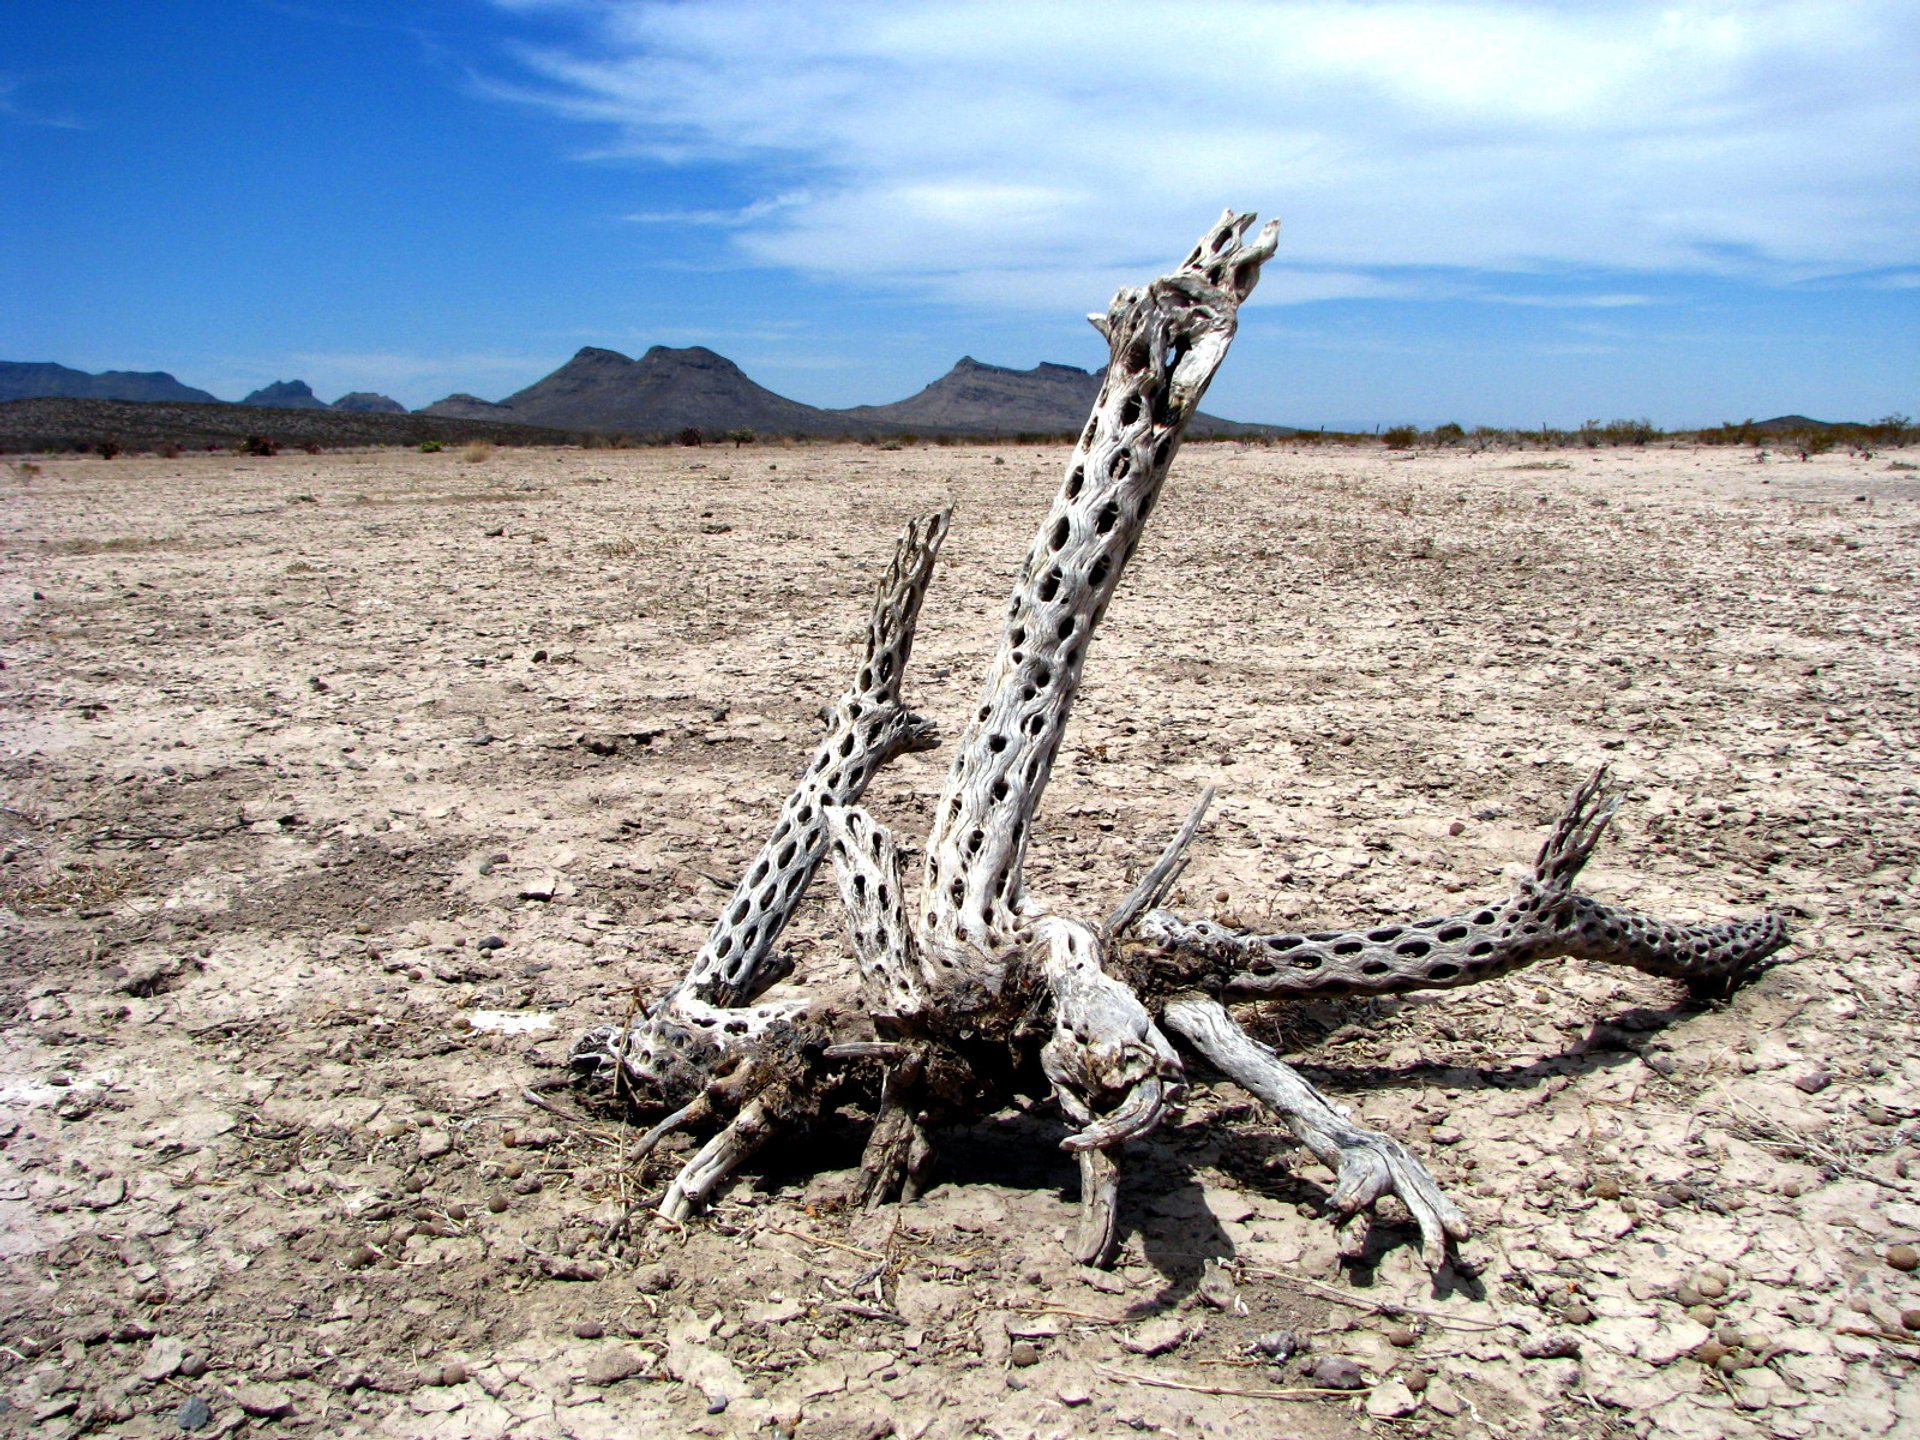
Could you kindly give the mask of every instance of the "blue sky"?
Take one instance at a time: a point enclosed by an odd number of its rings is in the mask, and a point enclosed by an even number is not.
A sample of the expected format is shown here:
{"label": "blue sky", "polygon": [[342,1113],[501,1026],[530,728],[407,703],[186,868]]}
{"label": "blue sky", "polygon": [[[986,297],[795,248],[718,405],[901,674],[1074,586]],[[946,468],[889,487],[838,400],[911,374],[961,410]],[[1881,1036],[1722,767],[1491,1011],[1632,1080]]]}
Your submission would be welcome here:
{"label": "blue sky", "polygon": [[711,345],[781,394],[831,407],[902,399],[967,354],[1002,365],[1103,362],[1084,314],[1175,260],[1226,204],[1283,218],[1282,240],[1207,407],[1234,418],[1349,428],[1395,423],[1561,424],[1634,415],[1677,426],[1798,411],[1830,419],[1920,412],[1920,5],[1873,0],[1700,3],[817,3],[524,0],[11,0],[0,35],[0,358],[171,372],[228,399],[276,378],[306,378],[324,398],[372,388],[417,406],[459,389],[496,399],[548,372],[580,346]]}

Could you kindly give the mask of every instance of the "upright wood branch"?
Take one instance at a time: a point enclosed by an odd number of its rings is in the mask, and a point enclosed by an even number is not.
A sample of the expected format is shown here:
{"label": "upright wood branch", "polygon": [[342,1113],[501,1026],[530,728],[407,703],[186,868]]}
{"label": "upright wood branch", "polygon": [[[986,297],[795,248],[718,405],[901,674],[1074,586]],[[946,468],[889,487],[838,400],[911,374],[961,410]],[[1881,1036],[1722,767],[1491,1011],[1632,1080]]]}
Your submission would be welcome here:
{"label": "upright wood branch", "polygon": [[1101,395],[1068,463],[1065,479],[1026,557],[1008,608],[1007,627],[959,746],[929,834],[923,924],[927,943],[944,951],[990,956],[1017,942],[1025,915],[1022,864],[1032,821],[1061,742],[1091,640],[1144,530],[1184,431],[1235,333],[1238,309],[1277,244],[1277,225],[1269,224],[1250,245],[1243,238],[1254,217],[1226,214],[1177,272],[1139,290],[1121,290],[1099,325],[1109,340],[1112,356]]}
{"label": "upright wood branch", "polygon": [[654,1004],[637,1026],[590,1030],[574,1047],[573,1062],[582,1071],[616,1073],[627,1087],[678,1106],[698,1094],[711,1078],[716,1057],[792,1023],[807,1008],[802,1004],[754,1005],[767,989],[792,970],[774,947],[804,895],[825,848],[829,809],[856,804],[880,766],[896,755],[937,745],[935,725],[906,708],[900,697],[922,603],[951,520],[949,509],[918,518],[906,527],[876,588],[861,662],[847,690],[826,715],[827,731],[783,808],[770,836],[744,873],[683,980]]}

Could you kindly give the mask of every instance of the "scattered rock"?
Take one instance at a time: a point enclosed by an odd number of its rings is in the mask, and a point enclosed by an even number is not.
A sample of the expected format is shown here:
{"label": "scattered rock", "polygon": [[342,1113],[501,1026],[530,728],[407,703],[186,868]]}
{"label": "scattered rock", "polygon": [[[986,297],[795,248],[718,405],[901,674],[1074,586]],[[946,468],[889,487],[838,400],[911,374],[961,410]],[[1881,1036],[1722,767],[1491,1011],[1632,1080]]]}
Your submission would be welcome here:
{"label": "scattered rock", "polygon": [[1038,1363],[1040,1356],[1038,1348],[1031,1340],[1015,1340],[1009,1348],[1008,1357],[1011,1364],[1018,1368],[1028,1368]]}
{"label": "scattered rock", "polygon": [[1277,1364],[1285,1363],[1299,1348],[1298,1340],[1292,1332],[1282,1329],[1262,1333],[1251,1343],[1250,1350],[1267,1358]]}
{"label": "scattered rock", "polygon": [[150,1381],[157,1381],[167,1378],[181,1369],[184,1356],[184,1348],[181,1341],[176,1338],[167,1336],[156,1336],[150,1344],[140,1367],[139,1374],[141,1378]]}
{"label": "scattered rock", "polygon": [[1920,1252],[1913,1245],[1901,1243],[1891,1246],[1885,1253],[1886,1263],[1896,1270],[1903,1272],[1911,1272],[1920,1266]]}
{"label": "scattered rock", "polygon": [[1831,1085],[1833,1078],[1831,1074],[1824,1070],[1816,1070],[1795,1078],[1793,1082],[1796,1088],[1809,1095],[1820,1093]]}
{"label": "scattered rock", "polygon": [[475,949],[485,952],[497,951],[506,947],[507,941],[501,936],[497,934],[490,934],[477,941]]}
{"label": "scattered rock", "polygon": [[1529,1359],[1546,1359],[1575,1357],[1581,1352],[1578,1338],[1564,1331],[1549,1331],[1542,1334],[1526,1336],[1518,1346],[1520,1356]]}
{"label": "scattered rock", "polygon": [[576,1339],[591,1340],[602,1338],[605,1333],[604,1327],[600,1321],[589,1319],[584,1319],[575,1323],[571,1330]]}
{"label": "scattered rock", "polygon": [[1060,1403],[1069,1408],[1076,1408],[1089,1404],[1092,1397],[1090,1388],[1082,1382],[1070,1380],[1059,1385],[1056,1389],[1055,1394]]}
{"label": "scattered rock", "polygon": [[1397,1379],[1390,1379],[1375,1387],[1367,1396],[1364,1405],[1367,1413],[1375,1419],[1397,1419],[1412,1415],[1419,1407],[1420,1401],[1405,1383]]}
{"label": "scattered rock", "polygon": [[450,1387],[465,1383],[470,1377],[470,1371],[464,1363],[456,1360],[446,1362],[440,1366],[436,1376],[427,1382]]}
{"label": "scattered rock", "polygon": [[295,1405],[291,1394],[281,1386],[264,1384],[249,1384],[235,1387],[231,1393],[235,1402],[246,1414],[259,1418],[281,1418],[292,1413]]}
{"label": "scattered rock", "polygon": [[1343,1356],[1325,1355],[1313,1358],[1307,1369],[1307,1379],[1315,1387],[1340,1390],[1358,1390],[1366,1387],[1367,1382],[1365,1374],[1357,1363]]}
{"label": "scattered rock", "polygon": [[351,1248],[344,1258],[343,1262],[347,1268],[357,1270],[368,1268],[376,1263],[380,1257],[377,1251],[370,1244],[360,1243]]}
{"label": "scattered rock", "polygon": [[1382,1333],[1390,1345],[1400,1348],[1410,1348],[1418,1342],[1419,1336],[1417,1331],[1403,1324],[1393,1324],[1386,1327]]}
{"label": "scattered rock", "polygon": [[608,1348],[597,1352],[587,1365],[583,1377],[587,1384],[598,1387],[610,1386],[635,1376],[647,1373],[651,1367],[651,1356],[623,1348]]}
{"label": "scattered rock", "polygon": [[1444,1416],[1456,1417],[1464,1411],[1464,1401],[1444,1378],[1434,1377],[1424,1392],[1423,1399],[1427,1407]]}
{"label": "scattered rock", "polygon": [[213,1417],[211,1409],[205,1399],[194,1395],[181,1403],[174,1415],[174,1424],[181,1432],[191,1432],[199,1430],[210,1424]]}
{"label": "scattered rock", "polygon": [[417,1143],[417,1152],[420,1159],[426,1161],[437,1159],[449,1153],[453,1147],[452,1137],[442,1130],[427,1129],[420,1132]]}

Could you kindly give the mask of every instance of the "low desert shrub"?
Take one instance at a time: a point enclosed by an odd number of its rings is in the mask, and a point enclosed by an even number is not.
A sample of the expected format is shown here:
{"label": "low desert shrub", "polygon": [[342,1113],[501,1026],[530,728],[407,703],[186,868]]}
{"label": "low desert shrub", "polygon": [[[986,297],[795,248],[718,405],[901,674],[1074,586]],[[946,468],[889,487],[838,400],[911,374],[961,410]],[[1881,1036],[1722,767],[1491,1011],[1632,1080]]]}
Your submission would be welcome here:
{"label": "low desert shrub", "polygon": [[491,458],[495,450],[493,442],[482,439],[467,442],[459,452],[460,460],[469,463],[482,463]]}
{"label": "low desert shrub", "polygon": [[1414,425],[1398,425],[1388,428],[1382,435],[1383,442],[1389,449],[1408,449],[1414,447],[1419,433]]}
{"label": "low desert shrub", "polygon": [[421,443],[418,448],[420,452],[428,454],[439,453],[443,450],[443,444],[437,440],[430,439]]}

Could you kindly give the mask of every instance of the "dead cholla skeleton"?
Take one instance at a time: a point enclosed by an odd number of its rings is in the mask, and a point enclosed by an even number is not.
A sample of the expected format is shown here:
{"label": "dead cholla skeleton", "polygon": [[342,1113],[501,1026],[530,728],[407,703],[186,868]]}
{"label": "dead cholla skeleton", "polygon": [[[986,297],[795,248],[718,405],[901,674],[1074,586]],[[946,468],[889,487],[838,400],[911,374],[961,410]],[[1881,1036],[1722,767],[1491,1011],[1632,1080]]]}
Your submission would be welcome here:
{"label": "dead cholla skeleton", "polygon": [[[1062,1142],[1082,1171],[1082,1220],[1072,1248],[1088,1264],[1113,1259],[1121,1147],[1159,1123],[1184,1092],[1182,1045],[1259,1097],[1339,1179],[1331,1203],[1344,1218],[1393,1193],[1418,1221],[1428,1262],[1437,1267],[1469,1225],[1419,1161],[1392,1138],[1357,1124],[1237,1024],[1228,1006],[1237,1001],[1386,993],[1473,983],[1545,958],[1568,955],[1626,965],[1704,988],[1725,987],[1787,939],[1778,916],[1687,928],[1627,913],[1573,891],[1572,883],[1615,812],[1598,773],[1580,788],[1513,897],[1461,915],[1347,933],[1252,935],[1162,909],[1200,826],[1210,791],[1157,862],[1104,921],[1057,913],[1024,890],[1022,859],[1095,631],[1137,546],[1185,430],[1234,335],[1238,311],[1276,245],[1276,224],[1247,239],[1252,217],[1226,214],[1175,272],[1141,289],[1122,289],[1095,323],[1112,346],[1107,380],[1013,589],[1004,634],[962,736],[928,835],[917,909],[893,837],[857,803],[876,770],[894,755],[935,745],[933,725],[904,707],[900,694],[920,607],[950,518],[942,511],[908,525],[880,587],[855,683],[828,713],[827,734],[685,977],[630,1026],[592,1031],[574,1051],[580,1070],[612,1076],[632,1101],[665,1115],[636,1148],[644,1156],[673,1128],[717,1121],[719,1128],[677,1174],[659,1209],[683,1219],[766,1139],[803,1128],[850,1094],[879,1097],[862,1176],[868,1204],[915,1195],[926,1177],[935,1125],[989,1114],[1008,1093],[1047,1085],[1077,1130]],[[793,967],[775,947],[822,857],[830,852],[858,966],[858,989],[822,1000],[761,1001]]]}

